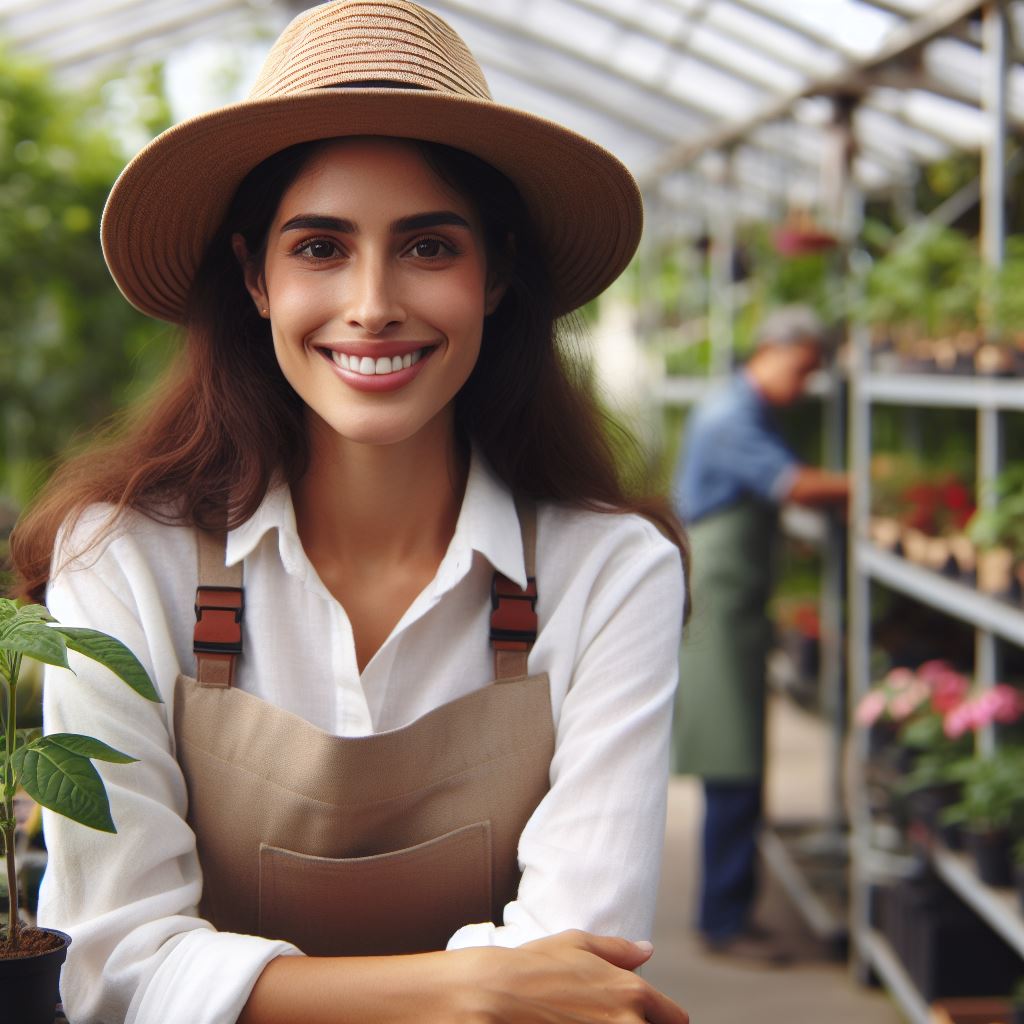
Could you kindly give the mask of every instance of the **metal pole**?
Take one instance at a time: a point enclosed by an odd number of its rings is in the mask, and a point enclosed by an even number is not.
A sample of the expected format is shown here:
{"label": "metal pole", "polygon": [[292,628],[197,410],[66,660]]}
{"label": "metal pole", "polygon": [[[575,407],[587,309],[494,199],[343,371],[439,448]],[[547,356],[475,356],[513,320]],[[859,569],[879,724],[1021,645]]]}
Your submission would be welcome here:
{"label": "metal pole", "polygon": [[733,206],[729,201],[729,192],[733,182],[732,150],[722,152],[723,164],[719,175],[720,197],[714,203],[710,230],[709,289],[709,336],[711,344],[711,374],[723,376],[732,370],[734,339],[734,290],[732,273],[735,249],[736,220]]}
{"label": "metal pole", "polygon": [[[983,90],[983,108],[987,123],[987,136],[982,152],[981,187],[982,257],[986,266],[993,272],[1002,266],[1005,242],[1006,176],[1006,141],[1009,29],[1004,4],[993,0],[985,5],[983,16],[984,71]],[[993,502],[992,483],[999,474],[1003,461],[1002,421],[998,409],[983,409],[978,412],[977,465],[977,484],[980,506],[988,506]],[[979,630],[976,634],[975,673],[978,682],[985,686],[995,684],[999,671],[998,642],[991,632]],[[991,333],[995,328],[991,321],[993,293],[990,289],[985,298],[986,330]],[[991,751],[994,745],[994,734],[990,728],[981,737],[982,750]]]}

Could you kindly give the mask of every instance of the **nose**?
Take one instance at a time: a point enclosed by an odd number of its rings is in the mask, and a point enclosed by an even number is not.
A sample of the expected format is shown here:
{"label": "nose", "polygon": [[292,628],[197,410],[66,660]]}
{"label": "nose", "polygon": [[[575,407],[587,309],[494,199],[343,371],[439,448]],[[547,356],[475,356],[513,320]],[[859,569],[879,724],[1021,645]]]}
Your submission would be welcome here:
{"label": "nose", "polygon": [[366,253],[362,258],[355,261],[346,283],[346,319],[349,325],[363,330],[374,335],[380,334],[390,327],[402,323],[406,315],[401,302],[396,272],[391,268],[386,257],[380,257]]}

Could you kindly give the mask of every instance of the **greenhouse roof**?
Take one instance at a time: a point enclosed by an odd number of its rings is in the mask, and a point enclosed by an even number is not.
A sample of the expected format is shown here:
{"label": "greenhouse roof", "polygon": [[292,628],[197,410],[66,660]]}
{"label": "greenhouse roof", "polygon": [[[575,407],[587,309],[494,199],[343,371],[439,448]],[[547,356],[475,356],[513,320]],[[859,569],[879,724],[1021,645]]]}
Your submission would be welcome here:
{"label": "greenhouse roof", "polygon": [[[424,0],[460,32],[481,61],[496,99],[558,120],[599,141],[627,162],[649,194],[686,219],[724,199],[749,217],[778,216],[789,207],[813,208],[827,201],[828,170],[840,156],[835,120],[848,116],[853,136],[853,177],[865,191],[896,189],[912,184],[921,165],[956,151],[977,151],[992,134],[983,98],[993,90],[991,40],[985,40],[979,0]],[[162,58],[179,63],[198,47],[231,40],[265,52],[270,39],[304,4],[279,0],[0,0],[0,32],[17,50],[38,55],[71,81],[103,74],[128,60]],[[1006,121],[1011,131],[1024,127],[1024,69],[1015,43],[1024,27],[1024,0],[1007,2],[1010,65],[1005,96]]]}

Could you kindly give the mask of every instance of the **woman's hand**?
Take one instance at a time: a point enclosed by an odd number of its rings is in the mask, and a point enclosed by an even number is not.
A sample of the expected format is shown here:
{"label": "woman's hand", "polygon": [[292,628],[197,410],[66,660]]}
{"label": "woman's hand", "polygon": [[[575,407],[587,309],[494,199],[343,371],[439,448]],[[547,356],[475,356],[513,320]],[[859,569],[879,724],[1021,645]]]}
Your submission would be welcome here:
{"label": "woman's hand", "polygon": [[470,1013],[463,1019],[499,1024],[643,1024],[688,1024],[688,1016],[680,1007],[633,972],[651,957],[651,944],[577,931],[567,931],[511,949],[488,948],[468,949],[449,956],[465,956],[467,973],[463,977]]}

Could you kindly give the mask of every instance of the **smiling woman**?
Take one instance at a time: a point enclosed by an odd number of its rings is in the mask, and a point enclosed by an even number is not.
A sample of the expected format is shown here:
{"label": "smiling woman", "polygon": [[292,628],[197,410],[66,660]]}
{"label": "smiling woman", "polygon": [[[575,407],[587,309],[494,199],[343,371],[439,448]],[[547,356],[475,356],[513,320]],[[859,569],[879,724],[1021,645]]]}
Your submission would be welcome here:
{"label": "smiling woman", "polygon": [[50,857],[39,918],[73,935],[61,991],[74,1021],[286,1022],[620,1021],[684,1024],[685,1013],[634,973],[648,957],[664,820],[669,730],[685,589],[683,532],[661,499],[626,494],[598,406],[556,344],[556,319],[596,295],[626,266],[640,235],[637,186],[616,158],[562,127],[494,103],[466,47],[444,22],[408,1],[340,0],[301,14],[277,42],[249,100],[179,125],[144,148],[113,186],[103,222],[104,251],[113,276],[132,304],[185,328],[180,366],[116,434],[65,467],[16,531],[12,547],[24,594],[43,595],[62,623],[101,627],[128,643],[154,678],[165,702],[153,710],[125,706],[103,671],[84,664],[46,679],[46,729],[60,730],[68,719],[140,754],[133,771],[103,770],[119,835],[114,841],[54,818],[46,821]]}

